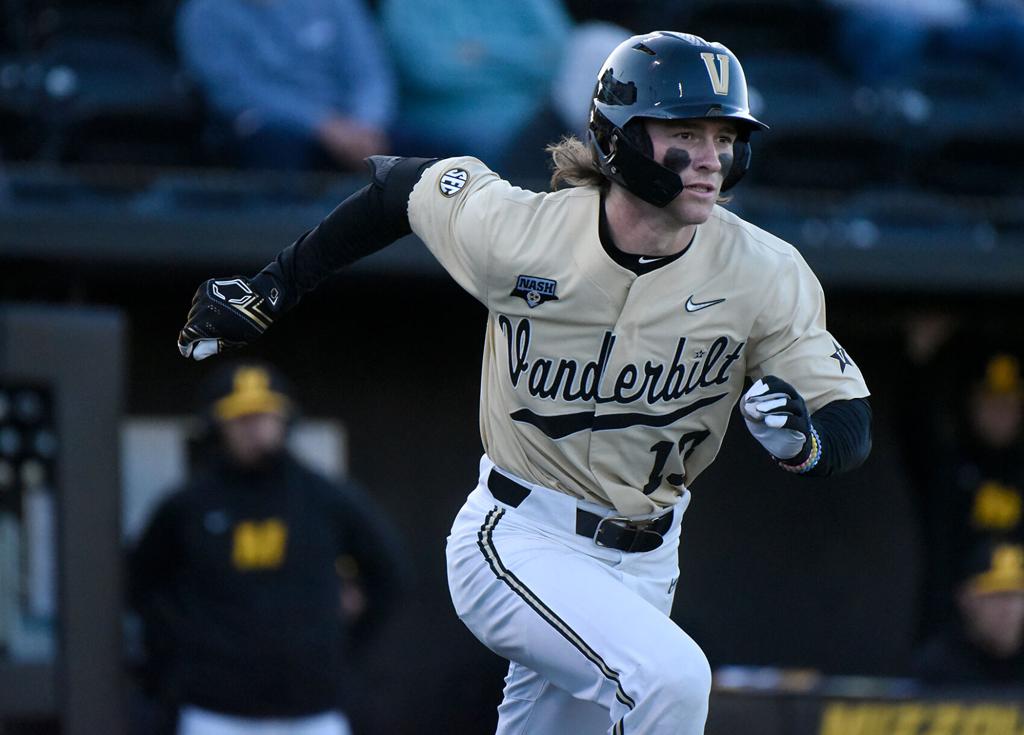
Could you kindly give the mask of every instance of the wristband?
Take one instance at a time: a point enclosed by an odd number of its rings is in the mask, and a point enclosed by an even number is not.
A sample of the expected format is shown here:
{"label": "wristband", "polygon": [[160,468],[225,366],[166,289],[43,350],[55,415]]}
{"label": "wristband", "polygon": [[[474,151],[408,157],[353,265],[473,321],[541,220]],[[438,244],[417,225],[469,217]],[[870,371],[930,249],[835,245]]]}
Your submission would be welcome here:
{"label": "wristband", "polygon": [[811,448],[808,457],[801,463],[797,465],[791,465],[781,461],[777,461],[778,465],[785,470],[797,474],[804,474],[815,468],[821,457],[822,451],[822,447],[819,436],[813,425],[810,426],[810,434]]}
{"label": "wristband", "polygon": [[276,280],[264,270],[257,274],[249,280],[250,284],[259,295],[263,296],[268,304],[272,315],[276,316],[282,309],[284,299],[282,299],[283,294],[281,289],[278,288]]}

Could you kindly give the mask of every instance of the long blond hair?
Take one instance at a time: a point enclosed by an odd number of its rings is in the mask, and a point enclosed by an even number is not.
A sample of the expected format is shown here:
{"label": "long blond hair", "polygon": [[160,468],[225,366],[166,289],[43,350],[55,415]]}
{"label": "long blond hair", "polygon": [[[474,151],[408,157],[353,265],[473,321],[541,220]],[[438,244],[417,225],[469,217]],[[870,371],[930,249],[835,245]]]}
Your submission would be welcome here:
{"label": "long blond hair", "polygon": [[588,186],[596,186],[607,189],[611,182],[598,167],[589,148],[574,135],[565,135],[558,142],[547,145],[545,150],[551,156],[553,172],[550,183],[551,189],[555,190],[564,185],[573,187]]}

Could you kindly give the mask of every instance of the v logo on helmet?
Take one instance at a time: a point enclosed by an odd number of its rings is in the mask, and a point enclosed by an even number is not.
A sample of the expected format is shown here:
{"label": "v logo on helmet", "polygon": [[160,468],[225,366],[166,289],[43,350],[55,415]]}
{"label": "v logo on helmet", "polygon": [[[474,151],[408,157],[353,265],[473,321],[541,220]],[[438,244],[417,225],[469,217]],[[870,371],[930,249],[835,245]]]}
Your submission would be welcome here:
{"label": "v logo on helmet", "polygon": [[[710,52],[702,52],[700,55],[707,69],[712,86],[715,94],[724,96],[729,94],[729,57],[725,54],[714,54]],[[715,64],[716,58],[718,63]]]}

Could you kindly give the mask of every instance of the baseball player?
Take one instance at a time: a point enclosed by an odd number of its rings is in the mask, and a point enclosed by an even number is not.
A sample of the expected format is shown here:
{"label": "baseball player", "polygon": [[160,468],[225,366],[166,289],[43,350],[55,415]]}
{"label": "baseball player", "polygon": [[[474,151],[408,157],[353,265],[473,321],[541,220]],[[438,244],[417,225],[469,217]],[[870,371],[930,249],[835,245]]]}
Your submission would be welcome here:
{"label": "baseball player", "polygon": [[478,483],[455,520],[447,546],[449,585],[456,612],[478,639],[511,662],[497,722],[499,734],[624,733],[696,735],[704,730],[711,679],[709,664],[698,645],[669,618],[677,574],[680,521],[691,497],[689,487],[715,457],[737,400],[747,426],[783,471],[820,476],[851,469],[870,452],[868,392],[858,366],[826,328],[823,290],[795,248],[718,207],[719,196],[739,181],[750,164],[749,135],[766,127],[749,113],[743,68],[728,48],[685,33],[655,32],[628,39],[613,51],[598,74],[586,145],[572,137],[551,148],[556,180],[570,186],[550,194],[514,188],[476,159],[370,158],[373,180],[252,278],[211,279],[200,286],[178,344],[183,355],[197,359],[249,342],[332,271],[413,231],[457,282],[488,308],[479,414],[484,453]]}

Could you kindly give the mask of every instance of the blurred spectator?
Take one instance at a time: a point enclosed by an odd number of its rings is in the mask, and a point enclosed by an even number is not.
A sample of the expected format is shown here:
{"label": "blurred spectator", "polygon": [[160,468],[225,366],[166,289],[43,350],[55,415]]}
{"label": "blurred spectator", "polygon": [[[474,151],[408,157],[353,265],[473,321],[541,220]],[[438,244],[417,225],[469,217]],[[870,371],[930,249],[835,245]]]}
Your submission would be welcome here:
{"label": "blurred spectator", "polygon": [[386,130],[394,118],[395,98],[393,77],[372,18],[362,0],[187,0],[179,11],[177,27],[179,51],[187,70],[203,90],[213,118],[214,137],[245,167],[285,170],[338,167],[348,170],[360,169],[366,156],[388,152]]}
{"label": "blurred spectator", "polygon": [[619,44],[634,34],[622,26],[604,22],[584,22],[573,29],[565,39],[563,54],[551,84],[551,104],[559,119],[562,130],[574,134],[582,140],[586,138],[588,126],[588,115],[599,71],[605,59]]}
{"label": "blurred spectator", "polygon": [[176,719],[178,735],[226,735],[271,732],[282,735],[346,735],[351,731],[341,710],[346,648],[381,621],[393,604],[399,577],[395,534],[366,496],[352,483],[339,486],[301,465],[285,448],[287,427],[295,412],[280,374],[265,365],[255,363],[226,366],[212,376],[203,392],[211,430],[204,465],[156,510],[130,558],[129,578],[132,603],[142,616],[149,655],[148,686]]}
{"label": "blurred spectator", "polygon": [[969,556],[966,576],[955,592],[957,616],[945,629],[925,644],[916,663],[917,675],[931,684],[984,685],[987,690],[994,685],[1024,685],[1024,545],[984,542]]}
{"label": "blurred spectator", "polygon": [[581,23],[591,21],[615,24],[629,28],[674,29],[686,27],[685,18],[689,13],[689,3],[680,4],[680,7],[658,2],[653,3],[648,0],[565,0],[564,5],[574,20]]}
{"label": "blurred spectator", "polygon": [[900,87],[909,82],[925,60],[934,59],[962,64],[967,60],[987,63],[1011,81],[1019,83],[1018,70],[1024,62],[1024,0],[877,0],[828,0],[840,13],[837,44],[841,59],[862,82],[881,87]]}
{"label": "blurred spectator", "polygon": [[902,408],[906,449],[918,496],[926,547],[922,631],[931,633],[955,612],[952,600],[959,566],[969,550],[988,539],[1024,544],[1024,378],[1019,357],[1007,349],[985,349],[974,333],[962,339],[953,336],[953,325],[941,317],[925,317],[910,322],[908,345],[911,361],[906,374],[914,376],[905,389],[907,403]]}
{"label": "blurred spectator", "polygon": [[381,13],[384,32],[398,71],[402,104],[394,138],[397,152],[422,156],[473,155],[498,166],[507,144],[549,103],[549,88],[565,48],[565,38],[571,27],[570,18],[559,0],[522,0],[504,3],[469,0],[382,0]]}
{"label": "blurred spectator", "polygon": [[516,183],[522,183],[527,186],[537,186],[538,181],[546,182],[550,176],[550,154],[545,148],[567,134],[574,134],[582,140],[587,140],[587,127],[590,104],[593,97],[598,71],[611,51],[634,33],[620,26],[604,22],[585,22],[576,26],[566,34],[560,59],[550,83],[549,94],[543,107],[507,142],[511,149],[504,159],[495,163],[506,177]]}

